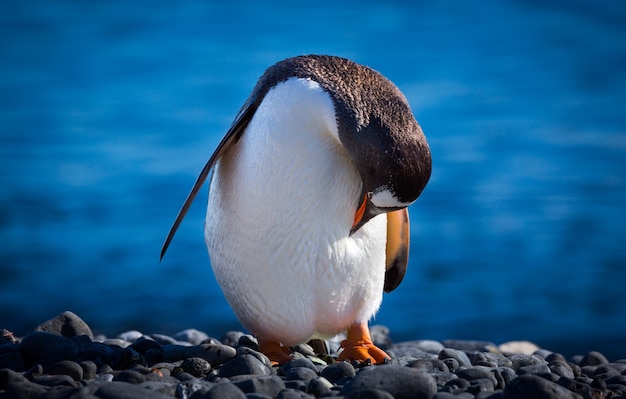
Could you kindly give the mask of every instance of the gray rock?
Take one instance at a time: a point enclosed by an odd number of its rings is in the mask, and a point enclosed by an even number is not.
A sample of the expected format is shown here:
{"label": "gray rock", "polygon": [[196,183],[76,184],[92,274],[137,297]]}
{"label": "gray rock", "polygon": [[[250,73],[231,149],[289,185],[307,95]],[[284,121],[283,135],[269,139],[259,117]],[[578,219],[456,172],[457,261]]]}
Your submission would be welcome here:
{"label": "gray rock", "polygon": [[168,395],[175,398],[177,386],[178,384],[172,382],[160,381],[147,381],[137,385],[145,389],[157,392]]}
{"label": "gray rock", "polygon": [[21,382],[28,382],[27,378],[22,375],[22,374],[10,369],[0,369],[0,390],[5,389],[9,384]]}
{"label": "gray rock", "polygon": [[309,381],[318,377],[317,373],[313,370],[309,368],[305,367],[291,367],[285,374],[285,378],[287,381],[292,380],[299,380],[308,383]]}
{"label": "gray rock", "polygon": [[175,398],[191,398],[192,394],[194,399],[201,396],[206,393],[213,388],[216,384],[207,381],[203,379],[198,379],[192,378],[191,380],[183,381],[177,384]]}
{"label": "gray rock", "polygon": [[377,389],[371,388],[353,392],[347,395],[345,399],[394,399],[393,395],[385,391]]}
{"label": "gray rock", "polygon": [[76,381],[83,379],[83,369],[78,363],[69,360],[66,360],[55,363],[48,367],[47,372],[53,375],[67,375]]}
{"label": "gray rock", "polygon": [[128,342],[132,344],[134,342],[138,339],[144,335],[140,331],[134,330],[129,330],[118,335],[117,338],[121,339]]}
{"label": "gray rock", "polygon": [[85,335],[92,339],[93,339],[93,334],[90,328],[82,319],[72,312],[66,311],[47,321],[42,323],[34,329],[34,331],[45,332],[65,337],[69,337]]}
{"label": "gray rock", "polygon": [[88,360],[84,360],[79,363],[83,371],[83,379],[88,380],[94,379],[96,376],[97,370],[97,366],[94,361]]}
{"label": "gray rock", "polygon": [[458,378],[459,377],[455,374],[450,372],[436,371],[430,371],[429,374],[430,375],[434,378],[436,382],[438,387],[442,387],[450,381]]}
{"label": "gray rock", "polygon": [[142,383],[146,381],[145,375],[137,371],[131,370],[123,370],[113,377],[113,381],[125,382],[132,384],[138,384]]}
{"label": "gray rock", "polygon": [[179,341],[185,341],[190,343],[193,345],[199,345],[205,340],[209,339],[209,336],[205,333],[201,331],[192,328],[190,329],[186,329],[175,334],[174,334],[173,338]]}
{"label": "gray rock", "polygon": [[184,360],[183,361],[180,366],[183,371],[188,373],[196,377],[206,377],[211,369],[210,363],[204,359],[196,357],[191,357]]}
{"label": "gray rock", "polygon": [[241,390],[247,394],[262,394],[274,398],[281,390],[285,389],[285,385],[280,377],[273,375],[266,375],[268,376],[252,377],[232,382]]}
{"label": "gray rock", "polygon": [[6,398],[17,399],[37,399],[44,395],[49,389],[38,384],[32,383],[27,380],[19,382],[13,382],[5,387]]}
{"label": "gray rock", "polygon": [[564,399],[568,398],[575,399],[582,399],[581,396],[555,383],[534,375],[522,375],[506,386],[503,393],[503,399],[524,399],[528,398],[541,399]]}
{"label": "gray rock", "polygon": [[228,331],[221,337],[220,342],[221,342],[225,345],[231,346],[234,347],[238,346],[239,339],[244,335],[244,333],[239,331]]}
{"label": "gray rock", "polygon": [[346,362],[340,362],[328,366],[321,371],[320,376],[328,380],[329,382],[334,383],[344,378],[351,378],[356,375],[356,371],[350,363]]}
{"label": "gray rock", "polygon": [[74,359],[78,356],[79,352],[78,346],[70,339],[65,337],[44,332],[33,332],[24,337],[20,345],[20,350],[23,355],[31,361],[36,361],[46,359],[61,359],[70,360]]}
{"label": "gray rock", "polygon": [[246,346],[241,346],[236,348],[236,355],[239,356],[245,354],[247,354],[255,357],[258,359],[265,365],[269,368],[273,367],[269,358],[264,354],[258,351]]}
{"label": "gray rock", "polygon": [[593,366],[607,364],[609,363],[605,356],[600,353],[595,351],[590,351],[592,352],[587,353],[582,359],[579,364],[581,367],[588,366]]}
{"label": "gray rock", "polygon": [[228,382],[223,382],[214,385],[203,397],[203,399],[246,399],[246,395],[237,386],[232,383]]}
{"label": "gray rock", "polygon": [[312,399],[315,398],[311,395],[307,393],[297,389],[286,388],[286,389],[281,390],[276,397],[276,399]]}
{"label": "gray rock", "polygon": [[162,353],[163,361],[168,362],[174,362],[184,360],[186,356],[186,350],[190,347],[176,344],[168,344],[163,346]]}
{"label": "gray rock", "polygon": [[517,371],[521,367],[529,365],[546,364],[548,363],[542,358],[537,356],[531,355],[515,354],[511,355],[507,357],[512,363],[513,370]]}
{"label": "gray rock", "polygon": [[318,367],[310,360],[307,358],[299,358],[290,361],[282,365],[279,369],[279,374],[285,375],[291,368],[302,367],[307,368],[313,371],[317,374]]}
{"label": "gray rock", "polygon": [[0,345],[0,369],[8,368],[14,370],[23,370],[25,367],[24,362],[21,355],[19,351],[19,345],[11,343],[7,343]]}
{"label": "gray rock", "polygon": [[32,382],[41,385],[51,387],[62,386],[71,387],[75,387],[79,385],[77,383],[74,379],[67,375],[49,375],[45,375],[37,376],[32,379]]}
{"label": "gray rock", "polygon": [[[172,337],[162,334],[151,334],[151,337],[158,343],[163,346],[164,345],[180,344],[182,343],[178,341]],[[191,344],[187,344],[189,345],[184,345],[187,346],[191,346]]]}
{"label": "gray rock", "polygon": [[443,360],[450,358],[455,359],[459,364],[459,366],[472,366],[471,362],[468,357],[465,353],[459,350],[452,348],[444,348],[439,352],[438,359]]}
{"label": "gray rock", "polygon": [[442,360],[436,359],[431,359],[426,358],[422,359],[418,359],[410,362],[406,365],[412,368],[422,369],[428,372],[438,371],[445,372],[450,372],[447,366]]}
{"label": "gray rock", "polygon": [[172,397],[162,393],[147,389],[141,386],[125,382],[114,381],[112,382],[103,384],[95,391],[94,395],[102,399],[172,399]]}
{"label": "gray rock", "polygon": [[422,370],[392,364],[378,366],[366,367],[360,370],[355,377],[346,384],[341,391],[341,395],[349,395],[361,390],[372,389],[378,389],[383,390],[391,394],[395,399],[408,398],[426,398],[430,399],[437,391],[437,386],[434,378]]}
{"label": "gray rock", "polygon": [[532,364],[531,365],[527,365],[519,367],[517,370],[517,374],[520,375],[527,374],[531,374],[550,373],[551,371],[547,364]]}
{"label": "gray rock", "polygon": [[331,392],[332,385],[326,378],[322,377],[318,377],[310,380],[306,388],[306,392],[311,394],[316,397],[324,396],[328,396]]}
{"label": "gray rock", "polygon": [[[189,347],[188,346],[184,352],[184,358],[193,357],[199,357],[207,360],[213,367],[220,365],[236,356],[236,349],[230,346],[219,344],[201,344]],[[164,357],[165,359],[165,352]]]}
{"label": "gray rock", "polygon": [[476,352],[472,358],[472,364],[476,366],[485,366],[494,368],[497,367],[512,367],[512,363],[510,359],[501,354],[497,353],[485,352]]}
{"label": "gray rock", "polygon": [[481,366],[476,366],[472,367],[466,368],[461,368],[455,372],[459,378],[463,378],[471,382],[472,380],[481,379],[488,379],[492,382],[494,387],[499,383],[496,378],[492,372],[492,369],[487,367]]}
{"label": "gray rock", "polygon": [[257,358],[251,355],[243,354],[232,359],[223,364],[220,368],[218,374],[219,377],[230,377],[238,375],[244,375],[248,374],[255,375],[270,375],[273,373],[272,369],[263,363]]}
{"label": "gray rock", "polygon": [[442,343],[445,347],[455,349],[462,351],[487,351],[498,346],[493,343],[489,341],[469,340],[444,340]]}

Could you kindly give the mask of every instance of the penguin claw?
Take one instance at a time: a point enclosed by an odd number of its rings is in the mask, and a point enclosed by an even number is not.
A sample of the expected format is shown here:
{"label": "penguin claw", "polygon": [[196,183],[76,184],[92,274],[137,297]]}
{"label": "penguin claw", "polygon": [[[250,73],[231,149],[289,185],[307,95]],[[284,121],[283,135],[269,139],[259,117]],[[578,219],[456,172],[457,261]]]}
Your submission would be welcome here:
{"label": "penguin claw", "polygon": [[266,355],[269,359],[272,366],[278,366],[288,362],[292,359],[291,355],[292,353],[288,346],[282,346],[279,342],[275,341],[269,341],[259,340],[259,351]]}
{"label": "penguin claw", "polygon": [[367,325],[361,324],[354,324],[348,328],[347,339],[341,342],[340,347],[343,349],[337,358],[338,361],[352,361],[362,365],[375,364],[384,364],[391,360],[390,356],[372,343]]}
{"label": "penguin claw", "polygon": [[350,361],[355,362],[360,365],[383,364],[388,362],[391,360],[390,356],[371,342],[347,343],[344,340],[341,345],[343,349],[337,358],[337,361]]}

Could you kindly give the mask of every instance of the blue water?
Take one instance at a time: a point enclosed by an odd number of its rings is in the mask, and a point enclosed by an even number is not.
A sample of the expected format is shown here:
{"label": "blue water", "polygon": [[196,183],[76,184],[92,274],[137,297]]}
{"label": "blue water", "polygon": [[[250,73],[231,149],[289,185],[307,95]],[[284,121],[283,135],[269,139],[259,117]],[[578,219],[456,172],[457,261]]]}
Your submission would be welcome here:
{"label": "blue water", "polygon": [[114,335],[129,328],[169,334],[193,326],[218,337],[227,329],[241,329],[212,276],[202,236],[205,197],[195,203],[162,263],[158,264],[161,243],[196,176],[264,69],[282,58],[307,53],[327,53],[347,57],[381,71],[404,91],[430,142],[434,162],[432,178],[421,198],[411,207],[412,241],[409,269],[403,285],[386,297],[375,322],[390,326],[393,340],[458,338],[496,341],[527,339],[570,355],[598,349],[613,359],[626,357],[626,5],[623,1],[453,2],[376,3],[372,2],[210,2],[197,0],[188,2],[108,1],[2,1],[0,14],[0,325],[22,336],[40,322],[68,309],[78,314],[97,332]]}

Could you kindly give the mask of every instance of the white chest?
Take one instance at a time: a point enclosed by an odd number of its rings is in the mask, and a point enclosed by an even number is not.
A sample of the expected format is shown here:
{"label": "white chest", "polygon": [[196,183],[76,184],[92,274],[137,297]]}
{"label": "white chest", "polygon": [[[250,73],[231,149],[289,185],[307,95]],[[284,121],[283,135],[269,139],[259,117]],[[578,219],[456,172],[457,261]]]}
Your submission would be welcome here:
{"label": "white chest", "polygon": [[384,275],[385,232],[386,218],[382,215],[373,219],[354,235],[349,235],[361,189],[361,178],[338,139],[332,100],[315,82],[293,78],[275,87],[266,95],[242,137],[217,163],[211,184],[206,220],[205,235],[213,269],[227,299],[244,325],[258,335],[270,336],[283,342],[299,342],[307,339],[315,332],[330,334],[337,332],[358,319],[366,321],[374,314],[380,305]]}

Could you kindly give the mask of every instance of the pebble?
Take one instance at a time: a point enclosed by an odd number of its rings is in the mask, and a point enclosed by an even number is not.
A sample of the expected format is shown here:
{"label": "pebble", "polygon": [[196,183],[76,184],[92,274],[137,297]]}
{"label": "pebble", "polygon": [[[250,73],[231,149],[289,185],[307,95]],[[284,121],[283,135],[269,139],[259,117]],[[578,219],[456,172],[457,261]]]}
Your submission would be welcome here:
{"label": "pebble", "polygon": [[388,364],[376,366],[354,364],[347,362],[334,363],[339,342],[337,338],[326,342],[331,355],[317,357],[308,345],[297,345],[294,359],[279,367],[272,367],[267,357],[258,351],[258,344],[254,336],[230,330],[219,341],[198,330],[188,329],[171,336],[161,334],[147,335],[134,330],[124,332],[113,338],[100,335],[94,337],[89,326],[74,313],[65,312],[35,327],[33,332],[20,338],[3,329],[0,343],[0,398],[82,399],[169,398],[201,399],[210,398],[240,399],[351,398],[515,399],[520,398],[626,398],[626,359],[611,362],[601,353],[594,351],[568,358],[525,341],[510,342],[499,346],[487,341],[423,340],[392,343],[387,327],[373,326],[372,339],[394,357]]}

